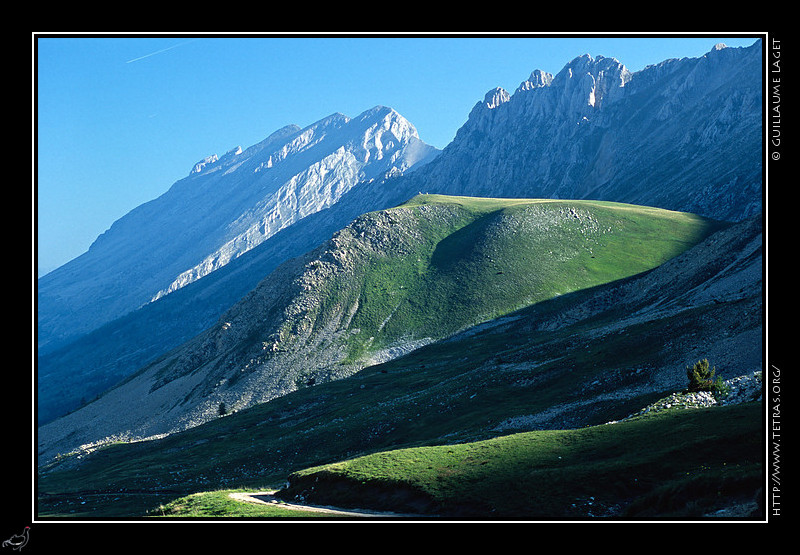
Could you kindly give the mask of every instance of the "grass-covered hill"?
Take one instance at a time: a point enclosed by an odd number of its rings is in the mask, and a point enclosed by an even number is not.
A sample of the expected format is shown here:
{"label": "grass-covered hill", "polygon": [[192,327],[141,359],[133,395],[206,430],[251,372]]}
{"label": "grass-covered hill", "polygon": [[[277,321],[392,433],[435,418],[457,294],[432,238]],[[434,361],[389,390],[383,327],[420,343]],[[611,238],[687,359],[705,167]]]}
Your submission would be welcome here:
{"label": "grass-covered hill", "polygon": [[491,520],[496,519],[558,520],[596,517],[695,519],[735,507],[745,508],[734,516],[758,516],[758,504],[763,501],[763,431],[760,424],[763,411],[759,402],[738,406],[706,408],[678,408],[618,422],[575,429],[533,431],[512,434],[477,442],[389,450],[293,473],[290,486],[278,493],[287,499],[323,505],[333,503],[341,507],[365,507],[441,517]]}
{"label": "grass-covered hill", "polygon": [[[608,421],[620,420],[685,385],[687,365],[707,356],[726,379],[759,367],[761,359],[761,232],[758,220],[719,230],[695,247],[647,272],[547,299],[340,380],[301,387],[287,395],[156,441],[116,444],[78,455],[65,456],[39,470],[39,516],[68,515],[86,517],[156,514],[158,505],[191,493],[232,488],[280,488],[293,472],[292,487],[284,495],[308,495],[309,481],[325,475],[329,487],[318,489],[327,504],[371,503],[380,508],[425,509],[468,517],[557,518],[590,514],[589,502],[609,513],[627,516],[696,515],[743,496],[752,501],[761,473],[760,404],[692,410],[674,409],[658,416],[604,425]],[[608,205],[611,214],[643,214],[643,210]],[[525,207],[507,202],[503,213],[510,217]],[[305,469],[333,463],[337,466],[304,473]],[[382,461],[370,471],[363,464]]]}
{"label": "grass-covered hill", "polygon": [[39,430],[41,458],[109,437],[128,438],[170,433],[216,418],[220,409],[239,410],[307,386],[345,377],[373,364],[530,305],[650,270],[692,247],[725,224],[683,213],[610,202],[520,199],[497,199],[419,195],[399,207],[364,214],[317,249],[280,267],[222,317],[216,326],[147,366],[118,387],[79,410]]}
{"label": "grass-covered hill", "polygon": [[689,248],[718,228],[719,223],[689,214],[623,204],[589,201],[519,200],[419,195],[400,207],[384,212],[393,224],[411,216],[419,238],[407,253],[375,260],[367,266],[354,291],[360,304],[350,324],[355,333],[353,348],[357,351],[389,346],[405,339],[438,338],[540,301],[649,270]]}

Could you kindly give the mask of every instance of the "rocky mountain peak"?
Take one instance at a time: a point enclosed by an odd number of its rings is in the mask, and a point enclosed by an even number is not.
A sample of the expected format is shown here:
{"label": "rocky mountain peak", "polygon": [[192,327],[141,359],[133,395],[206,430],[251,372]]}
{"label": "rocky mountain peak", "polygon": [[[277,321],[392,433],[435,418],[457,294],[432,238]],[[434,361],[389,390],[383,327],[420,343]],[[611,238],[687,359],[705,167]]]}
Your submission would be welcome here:
{"label": "rocky mountain peak", "polygon": [[573,59],[553,78],[552,87],[562,90],[561,100],[559,104],[562,108],[570,112],[584,113],[589,108],[600,108],[604,102],[609,102],[621,96],[623,87],[630,81],[632,75],[617,59],[600,56],[593,59],[590,55],[586,54]]}
{"label": "rocky mountain peak", "polygon": [[190,172],[190,175],[196,174],[201,172],[205,167],[218,161],[218,155],[214,154],[204,158],[200,161],[195,164]]}
{"label": "rocky mountain peak", "polygon": [[525,90],[529,90],[549,86],[551,85],[553,78],[552,74],[537,69],[533,71],[528,79],[522,82],[515,93]]}
{"label": "rocky mountain peak", "polygon": [[486,108],[493,109],[504,103],[510,101],[511,95],[501,87],[496,88],[491,90],[485,95],[483,102]]}
{"label": "rocky mountain peak", "polygon": [[422,169],[416,179],[439,183],[441,193],[504,197],[587,198],[614,200],[696,212],[710,217],[737,221],[760,211],[760,61],[761,45],[757,40],[750,48],[714,48],[702,57],[669,60],[633,73],[614,57],[582,55],[573,59],[555,75],[536,70],[510,97],[500,88],[492,89],[473,109],[455,137],[435,162]]}
{"label": "rocky mountain peak", "polygon": [[[616,59],[600,56],[594,58],[587,54],[573,58],[556,76],[540,70],[534,70],[528,79],[522,82],[512,96],[500,86],[487,92],[483,99],[474,106],[464,127],[459,131],[462,135],[475,131],[486,134],[493,127],[505,126],[508,120],[519,120],[520,112],[526,112],[530,115],[537,114],[577,121],[589,117],[605,103],[612,102],[623,95],[623,89],[634,75]],[[512,106],[507,109],[516,113],[501,116],[496,113],[498,108]],[[540,93],[531,97],[532,92]]]}

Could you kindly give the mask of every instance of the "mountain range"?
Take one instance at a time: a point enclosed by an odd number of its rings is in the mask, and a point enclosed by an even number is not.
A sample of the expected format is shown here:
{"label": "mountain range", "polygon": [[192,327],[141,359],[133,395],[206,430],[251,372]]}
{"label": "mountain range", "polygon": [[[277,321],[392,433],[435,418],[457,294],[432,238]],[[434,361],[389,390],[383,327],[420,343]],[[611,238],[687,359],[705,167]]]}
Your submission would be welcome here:
{"label": "mountain range", "polygon": [[187,177],[177,182],[163,195],[134,209],[101,234],[84,254],[38,280],[38,347],[40,352],[74,338],[200,278],[250,250],[290,224],[334,204],[356,184],[407,170],[434,154],[436,150],[421,142],[414,127],[392,109],[377,107],[352,119],[337,113],[306,128],[286,126],[245,151],[238,146],[220,157],[213,155],[195,164]]}
{"label": "mountain range", "polygon": [[[393,359],[426,345],[505,321],[520,309],[620,280],[638,279],[627,296],[651,287],[662,294],[635,305],[638,314],[667,319],[691,307],[748,303],[748,320],[716,332],[716,345],[742,339],[738,364],[749,369],[759,364],[759,219],[762,208],[762,52],[759,40],[751,48],[733,49],[718,45],[701,58],[669,60],[632,74],[613,58],[579,56],[555,76],[537,70],[512,94],[497,88],[476,104],[451,144],[439,151],[423,143],[407,120],[389,108],[377,107],[353,119],[337,114],[304,129],[285,127],[255,146],[202,160],[164,195],[121,218],[81,257],[38,280],[38,399],[40,460],[98,441],[156,436],[208,422],[222,409],[241,410],[303,388],[353,375],[366,366]],[[673,258],[697,270],[673,293],[659,277]],[[558,313],[556,327],[596,316],[601,296]],[[598,295],[624,295],[624,285]],[[713,244],[737,245],[735,250],[716,251]],[[735,242],[734,228],[747,240]]]}

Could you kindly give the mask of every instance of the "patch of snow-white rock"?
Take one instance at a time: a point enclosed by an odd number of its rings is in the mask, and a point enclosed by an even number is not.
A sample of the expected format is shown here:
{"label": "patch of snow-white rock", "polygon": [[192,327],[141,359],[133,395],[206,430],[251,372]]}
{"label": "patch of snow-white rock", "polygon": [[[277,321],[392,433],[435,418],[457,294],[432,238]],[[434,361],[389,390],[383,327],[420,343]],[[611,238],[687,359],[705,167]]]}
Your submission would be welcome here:
{"label": "patch of snow-white rock", "polygon": [[643,409],[632,416],[636,416],[673,408],[701,408],[715,406],[732,405],[746,402],[761,401],[763,397],[762,386],[762,371],[755,371],[750,374],[740,376],[723,381],[727,389],[723,394],[716,395],[708,391],[688,392],[676,392]]}

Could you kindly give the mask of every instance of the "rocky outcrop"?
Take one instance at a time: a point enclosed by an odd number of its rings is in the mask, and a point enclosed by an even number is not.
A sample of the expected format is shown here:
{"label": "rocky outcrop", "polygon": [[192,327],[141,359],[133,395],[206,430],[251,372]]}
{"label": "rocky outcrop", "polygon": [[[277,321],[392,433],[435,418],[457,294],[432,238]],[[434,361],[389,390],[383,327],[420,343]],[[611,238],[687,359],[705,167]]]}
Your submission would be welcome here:
{"label": "rocky outcrop", "polygon": [[748,402],[761,402],[763,398],[763,386],[762,371],[759,370],[723,381],[725,388],[721,393],[717,394],[708,391],[688,392],[676,392],[644,408],[632,416],[639,416],[673,408],[703,408],[715,406],[733,405]]}

